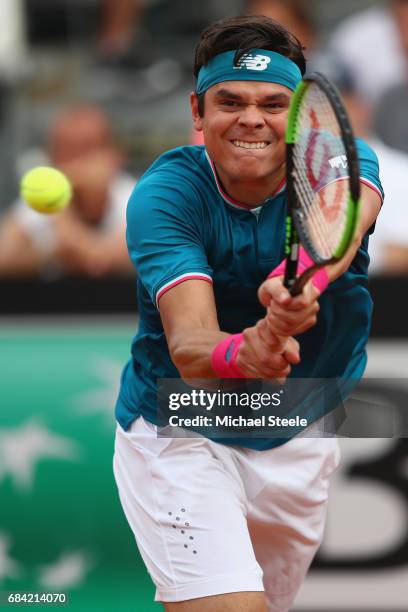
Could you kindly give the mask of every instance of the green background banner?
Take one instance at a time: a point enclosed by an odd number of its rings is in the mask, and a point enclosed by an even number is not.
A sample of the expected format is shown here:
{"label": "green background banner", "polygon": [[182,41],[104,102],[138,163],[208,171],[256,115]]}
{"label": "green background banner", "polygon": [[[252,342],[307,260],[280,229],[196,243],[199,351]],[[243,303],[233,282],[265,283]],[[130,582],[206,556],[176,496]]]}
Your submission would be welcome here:
{"label": "green background banner", "polygon": [[0,325],[1,403],[0,426],[0,590],[18,592],[66,592],[70,601],[64,608],[74,611],[96,610],[100,611],[127,610],[146,612],[162,609],[153,602],[154,588],[140,558],[132,535],[122,513],[112,472],[112,461],[115,425],[113,410],[121,369],[129,353],[130,340],[135,330],[136,324],[96,324],[70,321],[57,325],[47,325],[37,322]]}

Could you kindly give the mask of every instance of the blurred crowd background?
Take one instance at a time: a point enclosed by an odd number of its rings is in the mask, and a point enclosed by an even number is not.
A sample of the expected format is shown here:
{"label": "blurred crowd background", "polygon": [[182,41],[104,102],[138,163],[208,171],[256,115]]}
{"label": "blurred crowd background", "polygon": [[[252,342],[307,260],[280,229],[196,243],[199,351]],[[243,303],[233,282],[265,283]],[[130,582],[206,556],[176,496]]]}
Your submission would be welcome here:
{"label": "blurred crowd background", "polygon": [[[319,69],[333,79],[343,94],[357,135],[367,138],[377,152],[387,198],[371,246],[372,274],[406,274],[408,270],[408,210],[404,190],[408,167],[408,0],[201,0],[195,3],[190,0],[1,0],[0,54],[0,277],[38,277],[50,279],[71,276],[99,277],[132,274],[124,247],[124,212],[129,194],[138,177],[158,155],[169,148],[196,142],[200,134],[192,133],[187,96],[194,86],[192,71],[194,48],[200,32],[211,20],[244,13],[269,15],[285,24],[305,45],[310,70]],[[72,207],[53,218],[36,215],[18,200],[18,183],[22,174],[33,165],[53,164],[65,171],[75,186]]]}

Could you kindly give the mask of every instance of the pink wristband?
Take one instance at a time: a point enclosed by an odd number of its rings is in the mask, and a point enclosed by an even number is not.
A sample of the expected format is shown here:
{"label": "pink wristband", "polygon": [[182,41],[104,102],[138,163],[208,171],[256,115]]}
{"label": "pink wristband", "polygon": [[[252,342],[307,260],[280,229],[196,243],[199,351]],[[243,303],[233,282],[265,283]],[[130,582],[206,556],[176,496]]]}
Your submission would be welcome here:
{"label": "pink wristband", "polygon": [[[321,268],[314,273],[312,277],[313,285],[323,294],[329,283],[328,275],[325,269]],[[306,251],[301,246],[299,251],[298,272],[301,274],[313,265],[313,261]],[[273,278],[279,276],[284,276],[286,268],[286,258],[268,275],[268,278]]]}
{"label": "pink wristband", "polygon": [[245,378],[245,376],[240,370],[238,366],[235,362],[239,348],[244,339],[242,332],[228,337],[219,342],[215,347],[212,354],[211,361],[212,368],[220,378]]}

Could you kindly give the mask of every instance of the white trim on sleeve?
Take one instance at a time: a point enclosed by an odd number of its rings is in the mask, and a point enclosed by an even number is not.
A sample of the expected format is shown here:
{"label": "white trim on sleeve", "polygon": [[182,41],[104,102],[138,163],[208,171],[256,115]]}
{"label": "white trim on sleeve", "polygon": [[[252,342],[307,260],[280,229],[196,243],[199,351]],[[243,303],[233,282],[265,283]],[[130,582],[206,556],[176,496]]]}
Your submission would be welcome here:
{"label": "white trim on sleeve", "polygon": [[159,301],[164,294],[169,290],[175,286],[179,284],[188,280],[195,280],[193,279],[202,280],[212,283],[212,279],[209,275],[199,272],[190,272],[181,275],[172,280],[165,284],[157,291],[156,296],[156,306],[159,310]]}

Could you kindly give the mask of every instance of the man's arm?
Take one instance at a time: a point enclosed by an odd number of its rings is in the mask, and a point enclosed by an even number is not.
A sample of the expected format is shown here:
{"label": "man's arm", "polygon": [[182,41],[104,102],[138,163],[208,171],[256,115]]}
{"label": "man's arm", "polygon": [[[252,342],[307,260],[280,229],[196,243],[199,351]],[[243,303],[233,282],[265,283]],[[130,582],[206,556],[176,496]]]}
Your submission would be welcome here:
{"label": "man's arm", "polygon": [[354,238],[345,256],[338,262],[326,267],[330,283],[346,272],[353,260],[358,250],[365,235],[369,229],[375,222],[381,208],[381,199],[379,194],[365,184],[361,184],[361,195],[360,214]]}
{"label": "man's arm", "polygon": [[[182,378],[219,378],[211,365],[211,356],[216,345],[229,335],[219,329],[212,286],[208,282],[197,280],[189,280],[174,287],[162,296],[159,303],[160,312],[169,348],[170,355]],[[298,343],[291,337],[285,346],[273,333],[265,320],[261,320],[253,327],[243,330],[244,340],[240,347],[237,362],[240,370],[248,377],[285,379],[290,370],[290,364],[299,362]]]}
{"label": "man's arm", "polygon": [[53,219],[56,235],[56,249],[58,258],[62,263],[66,272],[85,274],[92,277],[99,277],[104,275],[129,273],[133,272],[133,267],[130,261],[126,247],[125,228],[105,234],[96,229],[88,227],[81,221],[68,209]]}
{"label": "man's arm", "polygon": [[384,244],[383,248],[384,252],[384,263],[382,269],[387,275],[398,275],[407,274],[408,270],[408,246],[403,244],[393,243],[389,242]]}
{"label": "man's arm", "polygon": [[44,263],[44,259],[26,232],[14,218],[10,213],[3,220],[0,226],[0,276],[12,277],[15,276],[35,276],[39,274]]}

